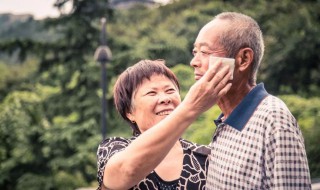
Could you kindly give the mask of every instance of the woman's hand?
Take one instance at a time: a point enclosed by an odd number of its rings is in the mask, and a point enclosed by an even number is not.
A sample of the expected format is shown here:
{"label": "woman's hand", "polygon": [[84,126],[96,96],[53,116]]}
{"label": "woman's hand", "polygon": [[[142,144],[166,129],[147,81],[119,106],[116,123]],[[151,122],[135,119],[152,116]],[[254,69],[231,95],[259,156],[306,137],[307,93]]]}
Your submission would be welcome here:
{"label": "woman's hand", "polygon": [[193,114],[199,115],[204,112],[211,108],[219,99],[221,97],[227,93],[231,87],[230,77],[232,73],[230,71],[229,65],[224,66],[221,70],[217,69],[222,66],[221,61],[208,68],[207,72],[203,76],[203,77],[194,84],[190,89],[185,98],[183,102],[186,106],[191,106],[191,111],[194,112]]}

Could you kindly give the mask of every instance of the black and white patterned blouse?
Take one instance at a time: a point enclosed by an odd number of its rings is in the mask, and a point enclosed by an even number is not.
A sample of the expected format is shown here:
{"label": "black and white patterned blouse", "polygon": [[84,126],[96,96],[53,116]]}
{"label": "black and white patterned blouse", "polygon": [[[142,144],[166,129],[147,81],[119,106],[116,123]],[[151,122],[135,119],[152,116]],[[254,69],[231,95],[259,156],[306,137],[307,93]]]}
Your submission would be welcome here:
{"label": "black and white patterned blouse", "polygon": [[[154,170],[145,178],[136,185],[129,189],[136,190],[177,190],[175,189],[184,190],[205,190],[206,175],[208,166],[208,155],[210,154],[210,150],[207,146],[195,144],[183,139],[179,139],[182,146],[184,155],[183,162],[183,167],[180,178],[172,181],[164,181]],[[126,148],[137,137],[132,137],[128,139],[120,137],[113,137],[105,140],[100,144],[97,153],[97,164],[98,168],[97,179],[99,183],[97,190],[100,190],[103,182],[104,169],[107,162],[111,156],[120,151]]]}

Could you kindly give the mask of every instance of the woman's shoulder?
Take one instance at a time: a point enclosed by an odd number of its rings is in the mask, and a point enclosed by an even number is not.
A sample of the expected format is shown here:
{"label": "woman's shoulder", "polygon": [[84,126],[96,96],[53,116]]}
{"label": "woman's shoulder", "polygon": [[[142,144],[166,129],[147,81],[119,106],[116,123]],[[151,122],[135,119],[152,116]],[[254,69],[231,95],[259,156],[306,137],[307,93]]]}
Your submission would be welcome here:
{"label": "woman's shoulder", "polygon": [[121,151],[125,149],[135,138],[134,137],[130,138],[118,137],[111,137],[107,138],[100,143],[97,151],[97,155],[99,159],[104,159],[102,160],[108,159],[116,153]]}
{"label": "woman's shoulder", "polygon": [[99,144],[99,148],[108,147],[125,147],[129,145],[127,144],[129,144],[137,137],[124,138],[126,137],[109,137],[105,139]]}
{"label": "woman's shoulder", "polygon": [[131,139],[135,137],[128,138],[122,137],[109,137],[101,141],[100,145],[102,145],[106,144],[119,142],[119,143],[123,142],[124,143],[128,143],[132,141],[133,140]]}
{"label": "woman's shoulder", "polygon": [[180,141],[182,145],[183,149],[189,150],[195,153],[207,156],[208,155],[210,154],[211,150],[209,146],[207,145],[202,145],[195,143],[192,142],[185,139],[182,139],[181,137]]}

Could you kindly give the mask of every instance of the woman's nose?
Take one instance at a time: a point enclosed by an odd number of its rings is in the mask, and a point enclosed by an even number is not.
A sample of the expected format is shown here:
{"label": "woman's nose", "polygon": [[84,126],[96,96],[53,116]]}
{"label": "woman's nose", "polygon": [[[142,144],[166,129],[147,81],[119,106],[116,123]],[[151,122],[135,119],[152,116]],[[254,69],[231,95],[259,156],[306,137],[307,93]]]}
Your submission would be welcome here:
{"label": "woman's nose", "polygon": [[160,103],[163,104],[169,104],[171,102],[171,98],[167,95],[161,95],[160,99]]}

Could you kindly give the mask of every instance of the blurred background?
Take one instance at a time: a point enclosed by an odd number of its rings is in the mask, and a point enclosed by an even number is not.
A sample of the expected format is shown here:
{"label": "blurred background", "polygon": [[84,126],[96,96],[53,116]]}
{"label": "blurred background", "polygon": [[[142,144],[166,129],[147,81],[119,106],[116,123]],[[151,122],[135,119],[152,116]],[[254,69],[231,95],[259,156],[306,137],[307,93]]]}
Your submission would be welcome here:
{"label": "blurred background", "polygon": [[[16,2],[14,10],[0,13],[0,189],[9,190],[68,190],[84,187],[96,188],[96,150],[103,137],[118,136],[130,137],[131,132],[130,128],[115,111],[113,104],[112,88],[117,77],[124,69],[142,59],[165,59],[180,80],[183,97],[194,82],[193,71],[189,64],[194,41],[200,28],[217,14],[223,11],[235,11],[244,13],[256,19],[261,26],[265,38],[266,52],[258,76],[258,82],[264,82],[266,90],[284,101],[298,121],[304,136],[311,174],[315,183],[320,177],[320,20],[320,0],[314,0],[241,0],[175,0],[159,1],[144,0],[51,0],[49,6],[40,1],[21,0]],[[220,113],[219,107],[213,107],[199,118],[184,135],[186,139],[203,144],[208,144],[215,129],[213,121]],[[95,52],[100,45],[107,45],[112,52],[112,59],[102,62],[93,57]],[[33,14],[21,14],[18,10],[29,7],[34,8]],[[101,100],[105,95],[106,113],[101,115],[103,104]],[[105,81],[101,82],[103,66],[106,70]],[[102,27],[101,18],[107,18],[106,26]],[[4,7],[9,0],[1,0],[0,7]],[[106,118],[105,126],[101,125],[102,117]],[[106,36],[101,35],[102,30],[106,30]]]}

